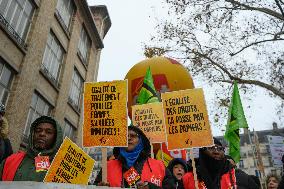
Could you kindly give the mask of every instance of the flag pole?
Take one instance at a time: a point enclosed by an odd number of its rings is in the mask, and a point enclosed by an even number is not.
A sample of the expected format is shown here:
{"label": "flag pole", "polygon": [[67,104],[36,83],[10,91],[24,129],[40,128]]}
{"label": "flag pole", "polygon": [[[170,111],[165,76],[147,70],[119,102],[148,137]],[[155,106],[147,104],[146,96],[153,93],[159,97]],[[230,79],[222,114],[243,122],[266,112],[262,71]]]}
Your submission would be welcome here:
{"label": "flag pole", "polygon": [[102,157],[102,182],[107,183],[107,147],[101,147]]}
{"label": "flag pole", "polygon": [[151,158],[154,159],[154,153],[153,148],[153,144],[151,142],[150,146],[151,144]]}
{"label": "flag pole", "polygon": [[190,158],[192,161],[193,173],[194,177],[195,189],[198,189],[198,181],[197,177],[196,168],[194,157],[193,152],[193,148],[191,148],[190,151]]}

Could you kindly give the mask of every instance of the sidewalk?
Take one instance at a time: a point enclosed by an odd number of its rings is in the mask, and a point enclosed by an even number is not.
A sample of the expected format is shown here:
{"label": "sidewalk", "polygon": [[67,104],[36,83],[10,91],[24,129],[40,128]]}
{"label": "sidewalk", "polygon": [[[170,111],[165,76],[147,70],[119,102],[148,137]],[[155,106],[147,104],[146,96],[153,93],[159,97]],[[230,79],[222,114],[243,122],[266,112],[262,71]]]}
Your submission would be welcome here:
{"label": "sidewalk", "polygon": [[[85,185],[64,184],[52,183],[45,183],[26,181],[15,181],[11,182],[0,182],[0,189],[106,189],[111,187],[94,186],[90,185],[87,186]],[[113,187],[113,189],[119,189],[115,187],[115,188]]]}

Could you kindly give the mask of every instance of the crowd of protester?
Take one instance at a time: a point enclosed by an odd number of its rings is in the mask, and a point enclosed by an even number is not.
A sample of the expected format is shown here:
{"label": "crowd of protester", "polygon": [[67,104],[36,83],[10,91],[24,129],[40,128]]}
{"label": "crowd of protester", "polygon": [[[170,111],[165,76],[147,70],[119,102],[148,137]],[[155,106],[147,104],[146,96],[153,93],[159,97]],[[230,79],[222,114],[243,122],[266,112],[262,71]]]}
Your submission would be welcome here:
{"label": "crowd of protester", "polygon": [[[107,182],[102,182],[102,172],[99,173],[94,183],[88,183],[93,185],[126,188],[131,188],[134,186],[141,189],[194,189],[198,186],[199,189],[257,189],[261,188],[260,180],[255,176],[249,175],[237,168],[233,159],[229,156],[225,156],[225,149],[221,142],[214,137],[214,146],[201,148],[199,150],[199,157],[194,160],[195,167],[192,166],[192,160],[188,161],[178,158],[172,159],[166,168],[162,161],[151,158],[151,146],[149,140],[139,128],[134,126],[128,126],[128,147],[117,147],[113,149],[113,156],[107,161]],[[38,156],[47,156],[51,163],[63,140],[62,131],[56,120],[48,116],[42,116],[38,118],[31,124],[29,138],[29,143],[26,152],[22,151],[12,154],[12,148],[7,134],[9,129],[7,119],[4,117],[5,113],[5,107],[0,105],[0,146],[1,148],[0,181],[33,181],[42,182],[48,170],[37,171],[35,167],[35,158]],[[284,189],[284,179],[276,175],[271,174],[267,176],[266,183],[267,189]],[[136,176],[129,180],[129,175]],[[282,162],[284,163],[283,157]]]}

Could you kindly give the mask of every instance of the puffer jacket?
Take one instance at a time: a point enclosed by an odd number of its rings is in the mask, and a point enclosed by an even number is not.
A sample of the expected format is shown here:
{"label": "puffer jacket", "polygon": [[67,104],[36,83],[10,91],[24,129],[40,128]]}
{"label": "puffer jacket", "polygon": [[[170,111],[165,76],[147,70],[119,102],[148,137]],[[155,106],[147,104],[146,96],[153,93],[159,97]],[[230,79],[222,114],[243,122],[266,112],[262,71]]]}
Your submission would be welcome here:
{"label": "puffer jacket", "polygon": [[[63,141],[63,137],[61,128],[59,124],[52,118],[48,116],[42,116],[37,119],[31,124],[29,139],[29,143],[27,149],[27,151],[24,156],[18,167],[14,167],[12,168],[17,170],[14,176],[14,181],[35,181],[42,182],[47,172],[46,171],[36,172],[35,167],[35,160],[34,158],[40,153],[41,156],[49,156],[50,162],[51,163],[59,148]],[[51,149],[42,151],[39,151],[34,148],[33,141],[33,133],[36,126],[40,124],[41,123],[51,123],[56,129],[56,141]],[[3,173],[4,167],[7,159],[1,163],[0,168],[0,180],[2,180],[2,176],[6,173]],[[16,157],[14,154],[10,156],[14,156]]]}
{"label": "puffer jacket", "polygon": [[[151,152],[151,148],[150,143],[148,139],[142,131],[138,127],[130,126],[129,125],[128,130],[132,130],[139,134],[141,138],[144,147],[134,165],[135,170],[141,175],[141,181],[145,180],[148,181],[149,189],[162,189],[160,188],[169,189],[173,189],[172,184],[173,184],[172,179],[170,172],[166,169],[164,165],[161,161],[150,158]],[[126,165],[126,161],[122,155],[120,155],[120,151],[117,147],[113,149],[113,153],[116,159],[114,160],[108,161],[108,175],[108,181],[112,187],[112,185],[118,187],[129,188],[128,184],[122,176],[129,168]],[[150,180],[146,178],[152,175],[154,179],[161,176],[161,182],[159,186]],[[101,170],[96,179],[94,184],[96,185],[102,181],[102,177]],[[121,186],[117,186],[112,184],[114,181]],[[118,174],[112,174],[116,172]]]}

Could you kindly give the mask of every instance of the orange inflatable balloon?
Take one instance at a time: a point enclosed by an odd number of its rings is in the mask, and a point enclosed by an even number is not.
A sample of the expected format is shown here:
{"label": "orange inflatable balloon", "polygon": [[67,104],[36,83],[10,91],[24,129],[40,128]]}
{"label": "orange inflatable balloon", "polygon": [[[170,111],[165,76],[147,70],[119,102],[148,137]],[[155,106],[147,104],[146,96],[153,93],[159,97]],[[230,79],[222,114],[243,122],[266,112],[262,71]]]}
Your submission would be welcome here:
{"label": "orange inflatable balloon", "polygon": [[143,80],[146,73],[147,68],[150,67],[152,74],[154,82],[155,87],[158,94],[169,91],[174,91],[194,88],[194,84],[191,76],[185,67],[181,64],[174,60],[170,58],[164,57],[152,57],[154,58],[147,59],[140,62],[135,65],[130,69],[124,79],[128,79],[128,106],[129,116],[131,119],[131,106],[136,104],[136,100],[143,83]]}

